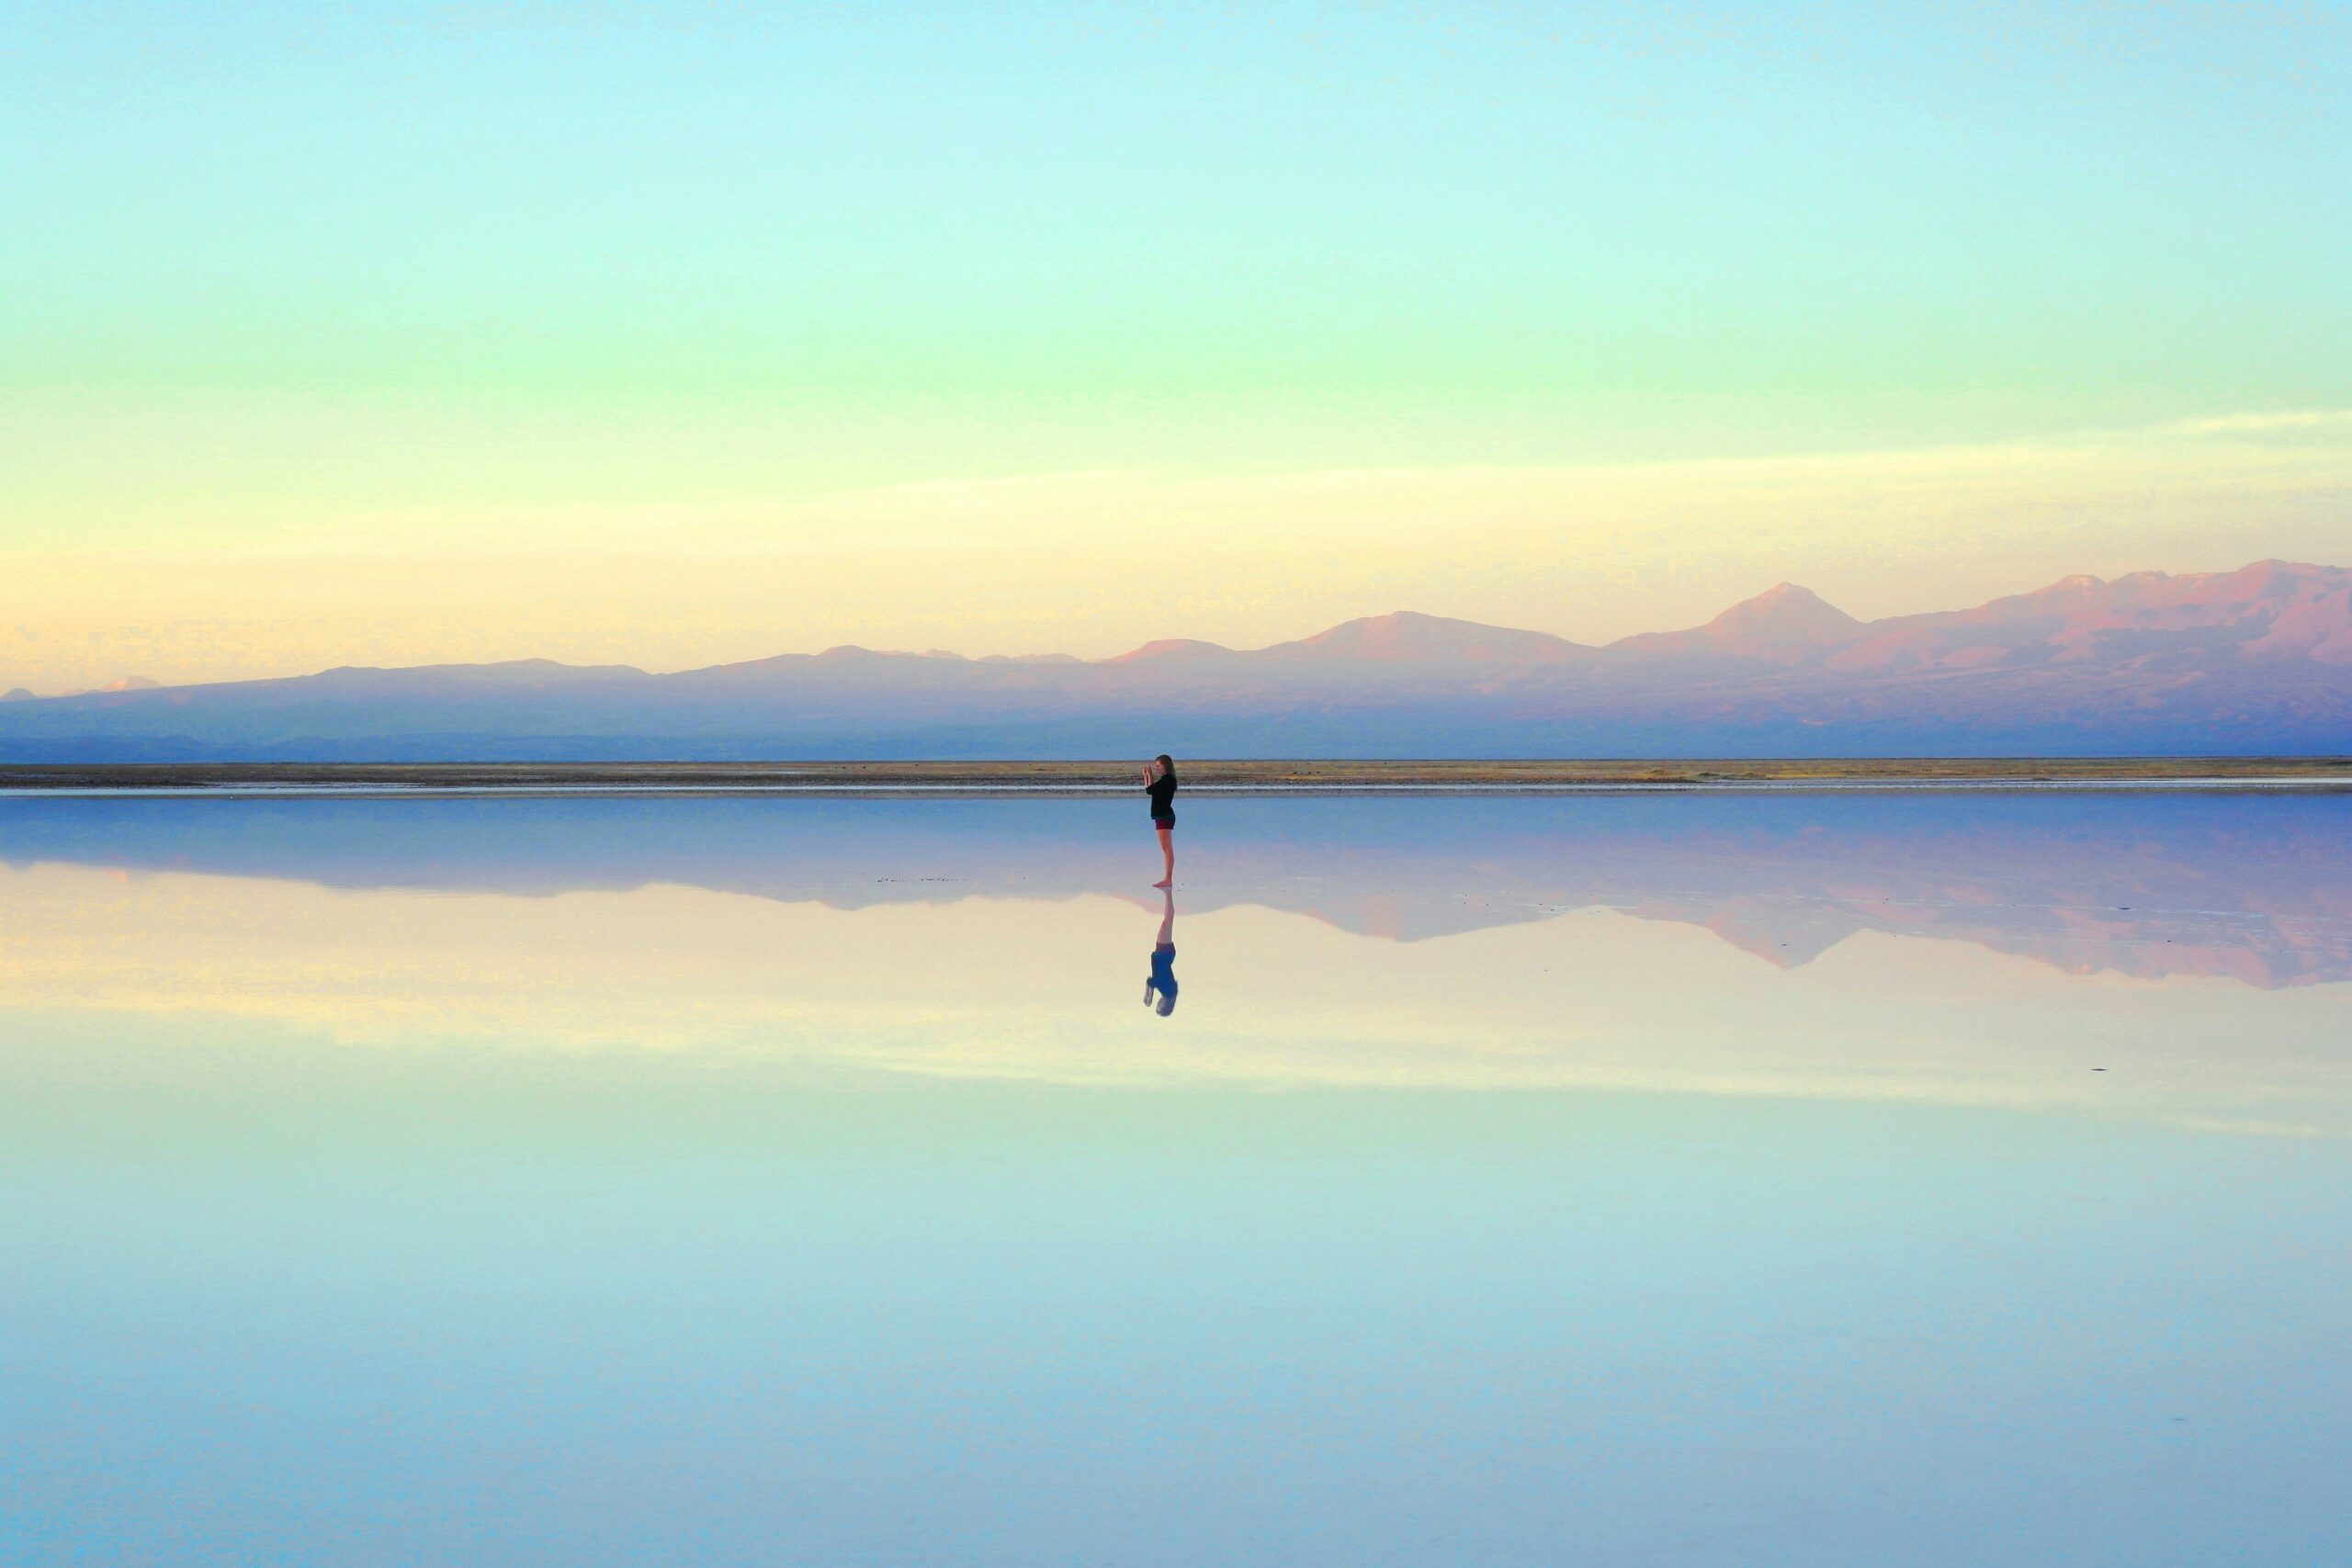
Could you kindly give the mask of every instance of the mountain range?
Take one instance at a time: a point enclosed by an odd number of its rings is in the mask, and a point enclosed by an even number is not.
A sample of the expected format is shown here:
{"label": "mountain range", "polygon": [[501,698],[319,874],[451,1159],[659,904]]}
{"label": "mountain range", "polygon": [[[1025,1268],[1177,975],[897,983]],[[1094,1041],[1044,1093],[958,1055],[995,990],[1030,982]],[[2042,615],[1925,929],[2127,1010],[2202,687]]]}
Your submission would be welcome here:
{"label": "mountain range", "polygon": [[1703,626],[1599,645],[1406,611],[1365,618],[1256,650],[1171,638],[1104,660],[889,652],[850,647],[668,673],[537,660],[389,669],[345,667],[301,677],[180,686],[119,682],[112,690],[0,705],[0,761],[551,761],[1114,756],[1164,750],[1197,756],[1742,756],[2329,753],[2352,752],[2352,570],[2272,560],[2225,573],[2079,576],[1969,609],[1860,621],[1791,582],[1735,605]]}

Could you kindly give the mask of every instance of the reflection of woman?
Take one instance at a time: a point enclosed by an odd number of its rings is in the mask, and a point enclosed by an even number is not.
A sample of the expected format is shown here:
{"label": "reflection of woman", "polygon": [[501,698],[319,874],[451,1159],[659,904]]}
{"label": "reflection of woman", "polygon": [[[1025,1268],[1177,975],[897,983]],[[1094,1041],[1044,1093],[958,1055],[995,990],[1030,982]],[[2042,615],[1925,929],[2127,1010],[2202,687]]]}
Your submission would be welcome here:
{"label": "reflection of woman", "polygon": [[1171,886],[1173,867],[1172,832],[1176,823],[1172,802],[1179,784],[1171,757],[1163,752],[1143,769],[1143,776],[1149,796],[1150,813],[1163,852],[1163,879],[1153,886],[1164,889]]}
{"label": "reflection of woman", "polygon": [[1173,915],[1172,892],[1164,894],[1164,911],[1150,961],[1150,973],[1144,988],[1144,1003],[1164,1018],[1171,1013],[1177,1001],[1178,983],[1171,969],[1175,953],[1172,942]]}

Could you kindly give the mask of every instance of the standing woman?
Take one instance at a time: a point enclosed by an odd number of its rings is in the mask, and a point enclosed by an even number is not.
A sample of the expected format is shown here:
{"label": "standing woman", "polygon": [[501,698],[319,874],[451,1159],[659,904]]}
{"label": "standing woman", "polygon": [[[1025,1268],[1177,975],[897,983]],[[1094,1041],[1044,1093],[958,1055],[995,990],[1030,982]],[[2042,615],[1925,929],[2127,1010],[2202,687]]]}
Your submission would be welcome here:
{"label": "standing woman", "polygon": [[1164,865],[1163,879],[1152,886],[1165,889],[1172,885],[1173,864],[1172,831],[1176,823],[1172,802],[1178,786],[1177,775],[1171,757],[1164,752],[1144,767],[1143,777],[1148,793],[1151,817],[1163,853]]}

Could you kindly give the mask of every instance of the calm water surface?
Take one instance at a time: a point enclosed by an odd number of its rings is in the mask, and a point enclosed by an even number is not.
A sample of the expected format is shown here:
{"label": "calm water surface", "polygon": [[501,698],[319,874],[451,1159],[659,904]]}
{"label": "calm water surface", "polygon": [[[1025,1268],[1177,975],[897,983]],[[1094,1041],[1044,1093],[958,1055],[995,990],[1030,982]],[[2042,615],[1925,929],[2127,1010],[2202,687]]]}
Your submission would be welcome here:
{"label": "calm water surface", "polygon": [[2352,797],[2048,795],[1200,800],[1185,807],[1171,915],[1139,800],[0,800],[0,1561],[11,1563],[2194,1563],[2345,1561],[2352,1492]]}

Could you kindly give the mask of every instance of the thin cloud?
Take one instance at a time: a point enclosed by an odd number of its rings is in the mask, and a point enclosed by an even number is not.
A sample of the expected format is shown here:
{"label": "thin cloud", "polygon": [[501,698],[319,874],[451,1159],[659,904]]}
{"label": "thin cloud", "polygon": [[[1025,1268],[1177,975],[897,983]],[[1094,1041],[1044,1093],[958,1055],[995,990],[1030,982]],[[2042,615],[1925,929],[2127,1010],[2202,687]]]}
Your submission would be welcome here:
{"label": "thin cloud", "polygon": [[2163,428],[2168,431],[2195,435],[2240,434],[2329,429],[2352,429],[2352,409],[2327,409],[2236,414],[2182,421]]}

